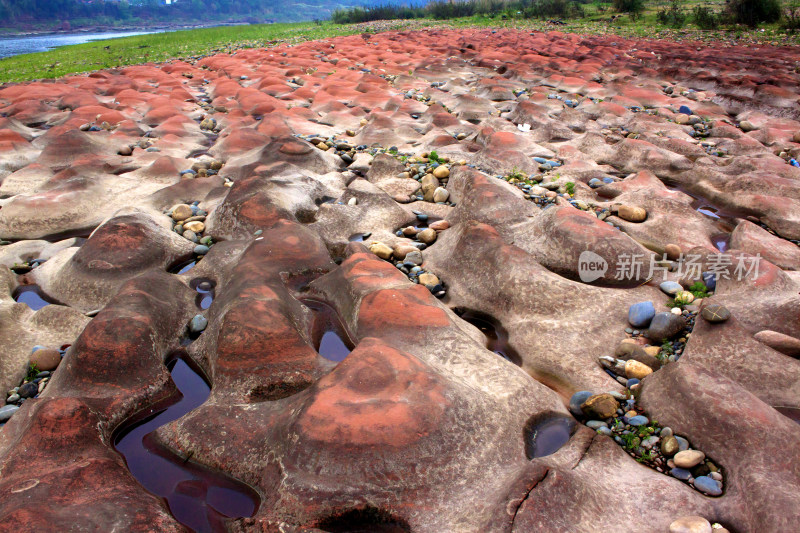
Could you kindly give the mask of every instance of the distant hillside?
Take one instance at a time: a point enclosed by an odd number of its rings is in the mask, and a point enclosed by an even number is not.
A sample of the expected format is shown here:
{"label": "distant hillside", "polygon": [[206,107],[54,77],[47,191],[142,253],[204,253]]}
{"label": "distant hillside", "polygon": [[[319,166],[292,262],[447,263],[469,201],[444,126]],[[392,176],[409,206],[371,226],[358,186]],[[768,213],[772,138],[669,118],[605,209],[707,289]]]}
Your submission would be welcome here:
{"label": "distant hillside", "polygon": [[[48,26],[65,28],[96,25],[118,26],[127,24],[170,23],[221,23],[233,21],[260,22],[288,22],[329,19],[332,12],[337,9],[373,5],[375,0],[122,0],[0,0],[0,27],[19,29],[27,29]],[[381,3],[396,4],[419,4],[420,0],[403,1],[389,0]]]}

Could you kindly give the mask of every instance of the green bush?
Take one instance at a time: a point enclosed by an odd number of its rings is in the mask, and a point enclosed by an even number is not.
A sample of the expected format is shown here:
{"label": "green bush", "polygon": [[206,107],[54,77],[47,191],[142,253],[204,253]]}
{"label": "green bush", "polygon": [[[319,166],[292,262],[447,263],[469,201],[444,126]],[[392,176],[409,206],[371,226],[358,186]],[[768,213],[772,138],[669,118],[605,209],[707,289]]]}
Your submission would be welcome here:
{"label": "green bush", "polygon": [[716,30],[720,25],[720,17],[710,8],[706,6],[696,6],[693,10],[693,18],[696,25],[703,30]]}
{"label": "green bush", "polygon": [[686,20],[686,14],[680,4],[679,0],[673,0],[668,8],[659,10],[656,16],[658,21],[662,24],[670,26],[675,28],[679,28],[683,26]]}
{"label": "green bush", "polygon": [[758,23],[765,22],[769,23],[778,21],[781,17],[781,7],[780,0],[729,0],[726,8],[729,15],[734,23],[744,24],[753,27],[757,27]]}
{"label": "green bush", "polygon": [[644,0],[613,0],[612,4],[614,9],[619,12],[621,12],[637,14],[643,11],[644,7]]}

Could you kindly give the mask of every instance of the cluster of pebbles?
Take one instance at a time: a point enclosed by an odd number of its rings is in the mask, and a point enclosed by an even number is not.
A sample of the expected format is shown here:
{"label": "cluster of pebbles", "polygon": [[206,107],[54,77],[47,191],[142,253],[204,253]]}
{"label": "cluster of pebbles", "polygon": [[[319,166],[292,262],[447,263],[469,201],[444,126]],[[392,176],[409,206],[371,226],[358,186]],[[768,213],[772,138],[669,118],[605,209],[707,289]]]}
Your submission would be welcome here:
{"label": "cluster of pebbles", "polygon": [[570,401],[570,411],[590,428],[602,435],[608,436],[624,448],[626,452],[639,462],[689,484],[697,490],[709,496],[722,496],[724,476],[721,468],[706,457],[702,451],[691,448],[690,442],[684,437],[675,434],[671,428],[660,426],[657,421],[649,419],[641,406],[637,405],[636,397],[641,386],[637,381],[622,393],[615,391],[597,394],[587,391],[580,391],[574,394]]}
{"label": "cluster of pebbles", "polygon": [[[708,459],[702,451],[692,449],[687,438],[674,434],[671,428],[661,426],[654,420],[650,420],[637,402],[642,380],[668,363],[679,359],[690,337],[698,314],[711,323],[723,322],[730,317],[730,312],[720,304],[704,304],[703,300],[675,281],[665,281],[659,285],[663,293],[672,297],[669,303],[672,307],[670,311],[657,313],[653,301],[639,302],[630,306],[628,316],[631,327],[625,330],[627,336],[616,348],[614,357],[599,356],[599,363],[607,373],[626,388],[624,393],[614,391],[600,394],[585,391],[575,392],[570,401],[570,411],[590,428],[612,438],[639,462],[687,483],[707,496],[721,496],[723,491],[723,474],[720,467]],[[715,277],[704,276],[706,290],[715,288]],[[646,344],[648,340],[662,346]]]}
{"label": "cluster of pebbles", "polygon": [[65,345],[59,348],[37,346],[33,348],[29,362],[28,372],[22,383],[8,391],[5,405],[0,408],[0,424],[4,424],[27,400],[38,396],[45,388],[49,382],[52,374],[58,367],[69,346]]}
{"label": "cluster of pebbles", "polygon": [[205,226],[204,222],[208,213],[199,207],[199,201],[195,201],[190,204],[179,204],[174,206],[165,212],[166,215],[171,217],[173,221],[173,230],[186,239],[196,244],[193,251],[196,255],[201,256],[205,255],[213,244],[213,239],[209,236],[204,236]]}
{"label": "cluster of pebbles", "polygon": [[451,224],[443,219],[428,223],[429,215],[417,211],[413,211],[417,218],[417,225],[407,226],[397,231],[397,236],[416,239],[411,243],[401,242],[392,247],[380,241],[376,241],[369,244],[369,250],[381,259],[391,262],[399,270],[408,276],[409,280],[425,287],[437,298],[441,298],[447,293],[442,281],[434,274],[424,268],[423,250],[435,242],[439,233],[449,228]]}

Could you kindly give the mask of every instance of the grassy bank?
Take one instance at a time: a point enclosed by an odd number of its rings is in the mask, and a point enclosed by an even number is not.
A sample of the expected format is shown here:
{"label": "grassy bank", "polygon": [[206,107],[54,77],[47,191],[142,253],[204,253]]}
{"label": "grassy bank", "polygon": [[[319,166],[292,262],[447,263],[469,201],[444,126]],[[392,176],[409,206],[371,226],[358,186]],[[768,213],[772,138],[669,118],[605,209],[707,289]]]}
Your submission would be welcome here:
{"label": "grassy bank", "polygon": [[352,26],[340,26],[328,22],[320,24],[308,23],[254,25],[207,28],[128,37],[87,43],[59,48],[52,51],[16,56],[0,60],[0,82],[12,82],[43,78],[53,78],[68,74],[149,62],[160,62],[176,58],[188,58],[220,52],[227,52],[242,48],[270,46],[279,42],[310,40],[355,33],[360,30]]}
{"label": "grassy bank", "polygon": [[[542,19],[514,17],[515,13],[482,14],[446,20],[419,19],[383,21],[344,25],[331,22],[258,25],[207,28],[128,37],[59,48],[52,51],[0,59],[0,82],[16,82],[42,78],[53,78],[69,74],[150,62],[160,62],[177,58],[189,59],[215,53],[231,52],[241,48],[265,47],[285,42],[293,42],[369,32],[439,26],[461,28],[472,27],[511,28],[529,31],[558,31],[588,34],[612,34],[630,38],[651,38],[744,44],[800,45],[800,33],[786,33],[777,24],[763,25],[755,31],[742,26],[726,27],[711,31],[702,31],[689,19],[679,29],[658,21],[658,12],[669,4],[669,0],[651,0],[641,14],[635,18],[608,10],[606,2],[583,3],[583,16],[563,19],[558,25]],[[695,5],[709,5],[703,0],[687,0],[684,4],[688,11]],[[715,7],[722,7],[722,0],[716,0]]]}

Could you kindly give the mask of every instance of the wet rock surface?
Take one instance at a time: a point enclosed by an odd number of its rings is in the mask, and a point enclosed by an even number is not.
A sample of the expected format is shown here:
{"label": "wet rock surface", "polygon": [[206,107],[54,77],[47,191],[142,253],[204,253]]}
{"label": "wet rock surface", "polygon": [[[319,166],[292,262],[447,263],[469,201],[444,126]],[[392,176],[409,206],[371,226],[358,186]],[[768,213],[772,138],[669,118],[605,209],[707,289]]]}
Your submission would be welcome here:
{"label": "wet rock surface", "polygon": [[[0,86],[0,383],[7,396],[0,410],[0,530],[52,529],[150,531],[641,531],[712,531],[790,531],[798,520],[800,417],[800,198],[798,80],[795,49],[708,46],[502,30],[435,30],[348,37],[98,72],[54,81]],[[128,465],[114,446],[143,426],[137,443],[169,465],[162,475],[177,482],[163,491],[142,463]],[[174,360],[194,375],[178,381]]]}

